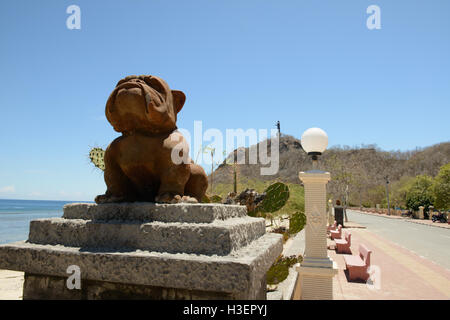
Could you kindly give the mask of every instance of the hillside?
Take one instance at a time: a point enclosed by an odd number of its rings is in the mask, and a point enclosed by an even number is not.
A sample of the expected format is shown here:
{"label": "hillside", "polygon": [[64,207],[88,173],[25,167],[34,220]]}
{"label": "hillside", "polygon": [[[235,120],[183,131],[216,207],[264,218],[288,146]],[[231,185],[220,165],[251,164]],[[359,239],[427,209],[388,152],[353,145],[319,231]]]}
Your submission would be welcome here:
{"label": "hillside", "polygon": [[[403,177],[412,177],[422,174],[433,176],[437,174],[441,166],[450,162],[450,142],[445,142],[427,148],[404,152],[396,151],[389,152],[381,150],[371,145],[357,148],[343,147],[334,147],[326,150],[320,159],[319,164],[320,169],[330,171],[333,179],[328,186],[328,192],[335,198],[343,198],[348,184],[349,200],[355,204],[360,204],[379,200],[373,198],[374,188],[381,192],[385,185],[385,175],[389,176],[391,184],[399,180]],[[281,135],[279,148],[280,154],[280,166],[277,175],[267,176],[260,175],[260,164],[251,165],[247,164],[241,165],[236,165],[238,180],[238,191],[242,190],[249,186],[260,186],[259,190],[272,181],[281,181],[293,184],[300,184],[298,177],[299,172],[311,169],[312,162],[302,148],[300,140],[288,135]],[[214,171],[213,180],[213,192],[224,195],[232,190],[233,180],[233,165],[228,165],[224,162]],[[234,155],[230,154],[227,159],[227,163],[231,163]],[[248,161],[248,148],[245,148],[246,157]],[[251,147],[259,148],[260,144]]]}

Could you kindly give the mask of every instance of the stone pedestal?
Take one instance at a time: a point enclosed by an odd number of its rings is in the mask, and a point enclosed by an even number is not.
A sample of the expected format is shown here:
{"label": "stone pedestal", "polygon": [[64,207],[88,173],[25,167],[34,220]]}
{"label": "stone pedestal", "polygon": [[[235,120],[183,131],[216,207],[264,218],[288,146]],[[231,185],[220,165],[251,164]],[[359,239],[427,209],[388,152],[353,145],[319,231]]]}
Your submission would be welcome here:
{"label": "stone pedestal", "polygon": [[303,261],[297,269],[299,276],[301,295],[302,300],[329,300],[333,299],[332,290],[333,277],[338,270],[335,264],[328,256],[327,251],[327,242],[326,225],[327,221],[326,202],[326,185],[330,178],[330,173],[316,170],[305,172],[300,172],[299,177],[304,184],[305,194],[305,212],[307,220],[305,232],[305,252]]}
{"label": "stone pedestal", "polygon": [[[30,222],[29,240],[0,246],[0,268],[25,272],[23,299],[266,299],[266,272],[282,251],[282,235],[265,232],[265,219],[248,217],[245,206],[213,204],[175,204],[129,203],[125,204],[71,204],[64,207],[63,218],[40,219]],[[81,289],[69,289],[67,285],[69,265],[80,267]]]}
{"label": "stone pedestal", "polygon": [[425,207],[421,206],[420,205],[418,215],[418,219],[422,219],[423,221],[424,217],[424,208]]}
{"label": "stone pedestal", "polygon": [[429,220],[432,220],[432,216],[434,211],[434,206],[429,206],[428,215]]}

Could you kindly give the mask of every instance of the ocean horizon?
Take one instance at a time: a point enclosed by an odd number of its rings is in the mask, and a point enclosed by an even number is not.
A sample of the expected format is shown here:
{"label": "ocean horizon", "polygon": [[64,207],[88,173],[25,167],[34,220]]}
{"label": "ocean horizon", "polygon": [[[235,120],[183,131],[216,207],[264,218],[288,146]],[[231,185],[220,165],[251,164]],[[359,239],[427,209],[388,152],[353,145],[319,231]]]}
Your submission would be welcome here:
{"label": "ocean horizon", "polygon": [[0,199],[0,244],[2,244],[24,240],[28,239],[30,221],[41,218],[61,217],[63,213],[63,206],[68,203],[87,202],[93,202],[91,201],[70,201],[48,200],[29,200],[7,199]]}

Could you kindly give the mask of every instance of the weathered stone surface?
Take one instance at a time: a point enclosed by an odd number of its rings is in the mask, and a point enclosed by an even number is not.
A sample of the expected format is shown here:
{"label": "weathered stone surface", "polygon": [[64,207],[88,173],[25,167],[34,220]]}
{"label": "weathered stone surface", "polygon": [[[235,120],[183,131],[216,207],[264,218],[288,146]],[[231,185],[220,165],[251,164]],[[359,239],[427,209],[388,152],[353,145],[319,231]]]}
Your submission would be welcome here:
{"label": "weathered stone surface", "polygon": [[[130,203],[126,204],[81,204],[69,205],[64,208],[64,218],[40,219],[31,222],[29,240],[0,246],[0,269],[24,271],[26,275],[24,294],[25,299],[117,299],[121,298],[176,299],[266,299],[266,272],[282,251],[282,238],[281,234],[265,233],[265,219],[248,217],[244,206],[231,206],[219,204],[164,204]],[[64,281],[69,275],[65,272],[72,264],[81,269],[82,290],[65,290]]]}
{"label": "weathered stone surface", "polygon": [[138,300],[203,300],[207,299],[222,300],[229,300],[233,299],[233,294],[218,292],[211,292],[160,287],[136,285],[108,282],[105,281],[81,280],[81,290],[69,290],[66,285],[67,278],[41,275],[25,274],[24,289],[25,295],[23,300],[125,300],[129,299]]}
{"label": "weathered stone surface", "polygon": [[0,269],[17,270],[32,274],[67,278],[66,270],[69,265],[76,265],[80,267],[82,279],[120,283],[212,292],[232,293],[235,299],[262,299],[265,294],[265,274],[282,250],[282,235],[269,233],[263,236],[248,245],[225,256],[209,256],[193,254],[176,254],[152,252],[138,250],[129,252],[85,251],[79,248],[56,245],[42,245],[22,242],[0,245]]}
{"label": "weathered stone surface", "polygon": [[175,222],[200,223],[209,223],[217,219],[223,220],[235,217],[243,217],[247,216],[246,207],[237,205],[207,204],[190,204],[186,203],[180,204],[163,204],[144,202],[137,202],[133,203],[118,203],[104,204],[80,203],[68,204],[64,206],[64,211],[63,218],[70,219],[101,220],[125,220],[148,221]]}
{"label": "weathered stone surface", "polygon": [[175,222],[169,223],[157,222],[141,223],[137,222],[95,221],[76,219],[65,219],[61,218],[41,219],[31,221],[30,225],[29,242],[37,244],[65,245],[63,246],[101,249],[132,250],[137,249],[160,252],[179,253],[188,253],[225,255],[250,243],[265,234],[265,222],[263,218],[253,218],[248,217],[234,218],[223,220],[216,220],[211,223],[185,223]]}

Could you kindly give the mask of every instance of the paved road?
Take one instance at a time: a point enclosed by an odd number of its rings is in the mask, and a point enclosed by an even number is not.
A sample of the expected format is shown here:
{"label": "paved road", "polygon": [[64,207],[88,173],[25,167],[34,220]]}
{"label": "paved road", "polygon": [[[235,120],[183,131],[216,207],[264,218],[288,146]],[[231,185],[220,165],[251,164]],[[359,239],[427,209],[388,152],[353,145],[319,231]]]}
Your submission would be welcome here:
{"label": "paved road", "polygon": [[350,210],[347,210],[347,215],[349,220],[364,226],[370,231],[375,233],[410,250],[423,257],[428,259],[445,268],[450,270],[450,229],[439,228],[413,223],[398,219],[393,219],[369,215]]}

